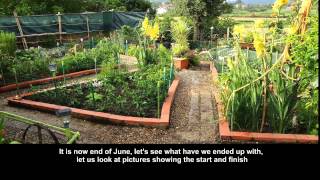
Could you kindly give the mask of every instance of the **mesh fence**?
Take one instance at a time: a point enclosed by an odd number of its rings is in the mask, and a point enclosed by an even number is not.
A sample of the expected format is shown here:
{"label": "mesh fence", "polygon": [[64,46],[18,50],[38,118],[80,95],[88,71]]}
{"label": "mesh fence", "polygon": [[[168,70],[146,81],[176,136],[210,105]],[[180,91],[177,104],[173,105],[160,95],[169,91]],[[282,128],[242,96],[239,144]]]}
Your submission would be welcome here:
{"label": "mesh fence", "polygon": [[[145,14],[144,12],[95,12],[93,13],[70,14],[52,15],[24,16],[18,17],[24,35],[40,34],[49,33],[59,33],[59,23],[61,23],[62,31],[63,34],[83,33],[88,31],[92,32],[99,31],[110,31],[121,28],[122,26],[127,25],[133,27],[137,26],[142,19],[144,18]],[[20,35],[17,23],[15,17],[0,17],[0,31],[14,32],[17,36],[21,36]],[[61,17],[61,21],[59,21],[59,16]]]}

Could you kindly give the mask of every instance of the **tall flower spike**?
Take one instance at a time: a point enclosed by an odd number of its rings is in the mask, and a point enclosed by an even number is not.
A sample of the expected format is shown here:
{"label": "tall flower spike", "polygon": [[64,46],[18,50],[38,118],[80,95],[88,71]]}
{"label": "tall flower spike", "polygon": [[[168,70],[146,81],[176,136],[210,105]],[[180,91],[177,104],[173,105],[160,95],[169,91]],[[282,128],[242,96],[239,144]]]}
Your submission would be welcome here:
{"label": "tall flower spike", "polygon": [[151,40],[155,40],[158,39],[160,32],[159,28],[159,24],[156,22],[155,22],[153,27],[150,33],[150,38]]}
{"label": "tall flower spike", "polygon": [[266,52],[265,48],[265,44],[264,39],[263,37],[256,33],[254,35],[254,48],[255,46],[257,56],[260,58],[264,56]]}
{"label": "tall flower spike", "polygon": [[148,36],[150,32],[150,28],[148,16],[147,18],[146,16],[142,24],[142,30],[144,35],[147,36]]}
{"label": "tall flower spike", "polygon": [[149,25],[149,21],[148,17],[145,17],[145,18],[142,24],[142,27],[145,31],[147,29]]}

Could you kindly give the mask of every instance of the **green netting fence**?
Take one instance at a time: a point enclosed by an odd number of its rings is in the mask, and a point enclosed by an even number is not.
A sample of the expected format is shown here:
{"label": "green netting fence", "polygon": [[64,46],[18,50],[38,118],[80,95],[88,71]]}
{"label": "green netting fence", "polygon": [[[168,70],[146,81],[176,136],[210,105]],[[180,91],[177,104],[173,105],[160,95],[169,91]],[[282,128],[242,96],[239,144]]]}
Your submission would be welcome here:
{"label": "green netting fence", "polygon": [[[24,16],[19,16],[17,21],[19,21],[24,35],[40,34],[51,33],[73,34],[78,33],[92,32],[103,31],[110,31],[118,29],[125,25],[133,27],[137,26],[144,17],[146,13],[144,12],[85,12],[87,13],[69,14],[46,15]],[[11,17],[0,17],[0,31],[14,32],[17,36],[21,35],[19,31],[18,25],[15,17],[13,16]],[[61,31],[59,31],[59,27],[61,27]]]}

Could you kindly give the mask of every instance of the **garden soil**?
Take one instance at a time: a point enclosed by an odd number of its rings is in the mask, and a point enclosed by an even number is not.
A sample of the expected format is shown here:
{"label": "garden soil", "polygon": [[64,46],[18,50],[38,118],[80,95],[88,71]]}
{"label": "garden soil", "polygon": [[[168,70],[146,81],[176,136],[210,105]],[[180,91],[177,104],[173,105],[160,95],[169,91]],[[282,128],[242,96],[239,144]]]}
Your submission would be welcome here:
{"label": "garden soil", "polygon": [[[208,64],[203,64],[198,67],[193,67],[187,70],[183,70],[177,73],[181,79],[171,111],[170,122],[170,127],[167,129],[162,129],[146,127],[135,127],[104,124],[73,118],[72,117],[70,127],[72,129],[80,132],[81,136],[77,143],[92,144],[100,143],[115,144],[134,144],[139,143],[143,144],[166,143],[190,143],[201,144],[220,143],[218,128],[218,118],[217,111],[212,93],[213,87],[212,78]],[[5,111],[54,125],[59,126],[63,125],[63,121],[55,115],[27,109],[8,106],[6,98],[12,96],[16,95],[16,91],[0,94],[0,111]],[[67,82],[84,81],[96,77],[92,75],[84,77],[70,80]],[[51,85],[43,85],[47,87]],[[19,90],[25,92],[26,90]]]}

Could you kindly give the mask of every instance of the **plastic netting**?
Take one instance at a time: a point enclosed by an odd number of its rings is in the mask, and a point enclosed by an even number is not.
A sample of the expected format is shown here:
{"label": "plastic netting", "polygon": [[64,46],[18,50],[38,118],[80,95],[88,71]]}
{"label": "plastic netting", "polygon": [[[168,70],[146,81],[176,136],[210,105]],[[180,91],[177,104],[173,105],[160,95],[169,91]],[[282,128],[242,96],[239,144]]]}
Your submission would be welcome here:
{"label": "plastic netting", "polygon": [[[20,16],[19,19],[24,35],[38,34],[49,33],[59,33],[59,23],[58,16],[61,16],[62,33],[67,34],[79,33],[83,33],[88,31],[88,24],[90,32],[99,31],[110,31],[121,28],[122,26],[127,25],[133,27],[137,26],[140,22],[144,18],[145,14],[144,12],[95,12],[93,13],[67,14],[55,15],[49,15],[27,16]],[[15,17],[0,17],[0,31],[14,32],[18,36],[20,35]]]}

